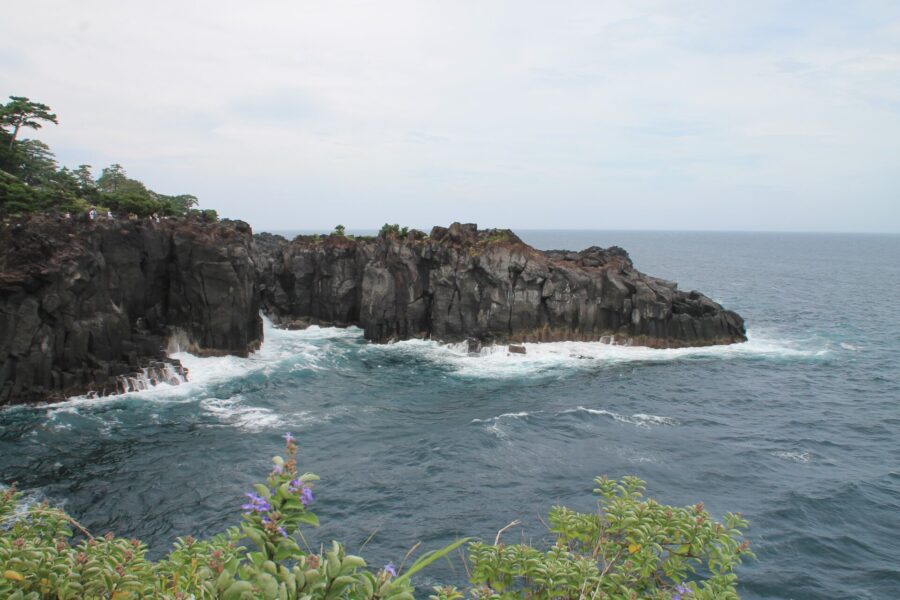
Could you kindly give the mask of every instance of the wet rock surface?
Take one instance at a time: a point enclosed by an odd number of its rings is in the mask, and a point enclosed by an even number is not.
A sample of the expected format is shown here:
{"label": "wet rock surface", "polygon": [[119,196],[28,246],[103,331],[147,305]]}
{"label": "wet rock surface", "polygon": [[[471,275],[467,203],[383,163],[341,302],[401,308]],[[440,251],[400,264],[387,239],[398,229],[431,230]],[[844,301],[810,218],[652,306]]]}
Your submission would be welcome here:
{"label": "wet rock surface", "polygon": [[174,382],[187,376],[178,363],[165,357],[171,342],[195,353],[245,355],[259,347],[263,336],[251,257],[252,232],[243,222],[204,223],[196,221],[80,221],[49,218],[36,218],[0,227],[0,404],[58,400],[78,394],[102,395],[135,389],[160,381]]}

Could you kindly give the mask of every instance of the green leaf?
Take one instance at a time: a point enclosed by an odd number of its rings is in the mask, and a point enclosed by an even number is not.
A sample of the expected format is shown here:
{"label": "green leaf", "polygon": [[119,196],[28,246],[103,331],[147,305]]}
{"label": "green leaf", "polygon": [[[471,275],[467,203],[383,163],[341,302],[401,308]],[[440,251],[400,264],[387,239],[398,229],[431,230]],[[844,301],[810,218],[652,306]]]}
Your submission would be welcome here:
{"label": "green leaf", "polygon": [[[289,490],[289,483],[283,483],[278,489],[277,493],[277,497],[280,501],[284,502],[293,497],[293,495]],[[285,506],[282,504],[282,508]]]}
{"label": "green leaf", "polygon": [[223,600],[239,600],[241,596],[244,592],[252,592],[253,586],[248,581],[237,581],[232,584],[225,592],[223,596]]}
{"label": "green leaf", "polygon": [[276,547],[274,558],[277,561],[282,561],[286,559],[294,557],[295,554],[299,552],[299,548],[295,542],[291,539],[282,539]]}
{"label": "green leaf", "polygon": [[450,553],[469,541],[472,538],[462,538],[438,550],[427,553],[414,562],[407,571],[393,581],[395,585],[408,582],[411,576],[417,572]]}
{"label": "green leaf", "polygon": [[348,586],[357,584],[356,578],[347,576],[336,577],[332,583],[326,598],[335,598],[340,596]]}
{"label": "green leaf", "polygon": [[319,519],[315,514],[310,512],[306,512],[296,517],[297,521],[305,523],[315,527],[319,527]]}
{"label": "green leaf", "polygon": [[250,526],[245,526],[244,531],[245,535],[261,550],[265,551],[266,547],[266,543],[263,534],[256,529]]}
{"label": "green leaf", "polygon": [[233,580],[233,575],[224,569],[217,579],[216,585],[216,589],[220,592],[226,590],[231,584]]}

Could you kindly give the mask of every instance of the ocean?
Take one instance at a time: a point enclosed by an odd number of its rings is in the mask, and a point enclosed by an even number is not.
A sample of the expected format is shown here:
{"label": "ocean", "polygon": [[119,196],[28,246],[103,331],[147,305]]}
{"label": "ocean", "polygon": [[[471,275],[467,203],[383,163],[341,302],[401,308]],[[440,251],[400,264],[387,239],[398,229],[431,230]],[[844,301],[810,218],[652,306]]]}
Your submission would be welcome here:
{"label": "ocean", "polygon": [[[0,410],[0,483],[16,482],[31,497],[60,505],[92,531],[142,538],[159,557],[180,534],[210,535],[238,522],[243,492],[265,476],[287,430],[300,440],[300,468],[320,474],[315,507],[323,526],[305,533],[311,545],[340,539],[375,565],[400,561],[416,541],[431,549],[466,535],[492,540],[498,529],[517,518],[523,525],[504,534],[507,541],[549,539],[541,519],[554,503],[591,511],[593,477],[635,475],[648,482],[648,494],[665,503],[683,505],[702,501],[715,516],[735,510],[749,520],[748,538],[758,557],[738,569],[743,598],[900,598],[900,235],[583,231],[519,231],[524,241],[544,249],[618,245],[627,249],[638,269],[705,293],[747,319],[748,343],[699,349],[659,350],[588,343],[529,344],[526,355],[509,355],[503,348],[471,357],[460,347],[419,340],[386,345],[367,345],[358,329],[277,330],[266,323],[264,347],[248,358],[176,356],[190,369],[191,381],[121,396]],[[417,579],[421,592],[436,582],[465,582],[459,562],[433,565]]]}

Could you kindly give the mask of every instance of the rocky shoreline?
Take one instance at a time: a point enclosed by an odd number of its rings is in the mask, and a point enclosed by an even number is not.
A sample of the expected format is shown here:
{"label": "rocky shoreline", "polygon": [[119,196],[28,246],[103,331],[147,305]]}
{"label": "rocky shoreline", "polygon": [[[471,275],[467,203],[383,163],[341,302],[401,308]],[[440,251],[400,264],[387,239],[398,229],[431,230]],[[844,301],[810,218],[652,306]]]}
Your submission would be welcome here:
{"label": "rocky shoreline", "polygon": [[246,356],[262,343],[262,327],[250,253],[253,236],[245,222],[211,224],[187,220],[82,222],[60,219],[34,218],[26,222],[0,228],[0,404],[56,401],[80,394],[107,395],[132,388],[145,379],[150,381],[187,376],[179,364],[165,355],[171,339],[180,339],[184,349],[201,354],[233,354]]}
{"label": "rocky shoreline", "polygon": [[427,338],[448,342],[468,341],[471,349],[486,344],[576,340],[615,342],[665,348],[745,342],[743,319],[698,292],[682,292],[676,284],[640,273],[622,248],[591,248],[578,252],[536,250],[507,230],[478,230],[475,225],[457,223],[423,232],[365,238],[342,236],[300,236],[292,240],[265,233],[254,236],[246,222],[206,223],[198,220],[82,221],[34,218],[0,229],[0,405],[59,400],[78,394],[116,394],[161,380],[174,381],[188,376],[166,353],[174,346],[201,355],[248,355],[262,343],[261,311],[282,327],[301,328],[312,324],[361,327],[369,341],[380,343],[411,338]]}

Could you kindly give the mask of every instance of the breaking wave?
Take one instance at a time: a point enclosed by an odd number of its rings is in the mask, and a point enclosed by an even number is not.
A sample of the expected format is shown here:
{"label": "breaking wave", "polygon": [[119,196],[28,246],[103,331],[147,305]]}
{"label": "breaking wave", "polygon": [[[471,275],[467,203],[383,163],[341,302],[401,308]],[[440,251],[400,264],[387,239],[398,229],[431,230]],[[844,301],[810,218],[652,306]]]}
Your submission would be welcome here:
{"label": "breaking wave", "polygon": [[[564,415],[584,414],[590,416],[599,416],[608,418],[615,422],[634,426],[645,429],[649,429],[654,426],[676,426],[680,424],[675,418],[642,413],[629,414],[621,414],[610,410],[579,407],[553,412],[540,410],[532,412],[525,411],[505,413],[490,418],[473,418],[469,423],[481,426],[489,433],[501,439],[507,439],[509,435],[509,426],[513,423],[528,420],[532,418],[550,421]],[[546,423],[547,427],[553,427],[552,423]]]}
{"label": "breaking wave", "polygon": [[[808,347],[751,333],[747,343],[703,348],[660,349],[593,342],[528,343],[525,354],[510,353],[505,345],[489,346],[476,353],[469,353],[465,344],[445,344],[427,340],[410,340],[383,345],[367,344],[359,328],[323,328],[315,326],[302,330],[278,329],[264,316],[264,342],[260,350],[247,357],[199,357],[186,352],[176,352],[171,357],[179,360],[189,373],[187,381],[171,378],[133,382],[133,391],[114,396],[98,397],[83,396],[36,408],[47,412],[49,430],[69,429],[74,421],[99,419],[103,422],[98,432],[105,435],[117,425],[115,412],[99,415],[92,407],[136,400],[167,404],[198,403],[198,411],[219,424],[251,432],[291,426],[298,428],[309,422],[331,418],[326,414],[315,416],[301,411],[287,416],[246,401],[235,388],[242,380],[257,377],[261,382],[276,374],[300,374],[343,369],[358,370],[360,362],[426,363],[443,372],[446,376],[463,379],[503,379],[546,377],[561,377],[576,371],[633,363],[664,363],[681,360],[810,360],[831,353],[831,347]],[[556,414],[580,412],[643,428],[678,424],[674,418],[642,413],[622,414],[604,409],[579,406]],[[532,417],[527,411],[503,414],[483,421],[475,419],[500,438],[504,435],[502,421]]]}
{"label": "breaking wave", "polygon": [[671,417],[641,413],[637,413],[630,415],[621,414],[603,409],[594,409],[578,406],[577,408],[561,411],[561,414],[575,413],[579,412],[611,418],[615,421],[643,428],[649,428],[652,426],[661,425],[674,426],[680,424],[677,420]]}
{"label": "breaking wave", "polygon": [[562,372],[631,363],[663,363],[684,360],[812,360],[826,356],[832,351],[830,345],[825,344],[810,348],[795,342],[779,340],[749,332],[747,342],[738,344],[692,348],[664,349],[610,344],[599,342],[555,342],[522,344],[526,350],[525,354],[510,353],[506,345],[486,346],[477,353],[469,353],[466,344],[444,344],[427,340],[408,340],[391,344],[366,346],[369,352],[415,355],[447,368],[458,376],[473,378],[516,378],[558,374]]}

